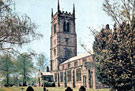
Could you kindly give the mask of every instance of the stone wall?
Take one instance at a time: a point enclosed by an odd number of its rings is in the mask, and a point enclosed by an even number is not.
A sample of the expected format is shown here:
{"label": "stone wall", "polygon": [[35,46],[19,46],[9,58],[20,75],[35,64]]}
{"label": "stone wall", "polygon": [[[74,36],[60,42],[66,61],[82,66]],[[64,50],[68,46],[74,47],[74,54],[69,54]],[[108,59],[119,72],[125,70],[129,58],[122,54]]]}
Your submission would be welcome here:
{"label": "stone wall", "polygon": [[[88,57],[84,57],[76,60],[70,60],[70,61],[68,60],[61,64],[60,67],[59,71],[54,72],[54,75],[55,73],[59,74],[59,82],[58,79],[58,75],[57,77],[57,81],[55,82],[57,87],[64,87],[70,86],[71,87],[73,88],[74,86],[78,88],[83,85],[84,86],[87,88],[94,88],[95,90],[96,86],[95,81],[96,80],[95,77],[95,69],[94,67],[90,68],[87,69],[85,66],[85,62],[93,63],[94,62],[92,56],[86,56]],[[81,69],[81,80],[77,81],[77,69]],[[68,82],[68,73],[71,69],[71,81]],[[63,82],[61,82],[60,78],[60,76],[61,78],[60,73],[63,72]],[[65,76],[64,76],[65,74],[64,74],[66,71],[66,84],[67,82],[66,86],[65,85]],[[90,84],[89,79],[91,79],[91,87]],[[75,66],[75,62],[78,62],[77,66],[76,64]],[[90,77],[89,75],[89,70],[91,73]],[[73,79],[73,77],[74,78],[74,82]],[[55,75],[54,77],[55,80]],[[70,63],[70,67],[69,65]],[[74,73],[74,77],[73,76]]]}
{"label": "stone wall", "polygon": [[[50,64],[52,64],[52,67],[55,67],[50,69],[53,69],[53,71],[58,70],[59,70],[58,67],[61,63],[68,59],[77,55],[77,37],[75,29],[75,19],[73,15],[71,14],[69,14],[65,12],[65,14],[61,12],[56,12],[56,14],[52,17],[51,28],[51,32],[50,45],[51,43],[50,48],[50,55],[51,59]],[[64,31],[64,27],[66,30],[70,30],[68,31]],[[65,23],[65,27],[64,25]]]}

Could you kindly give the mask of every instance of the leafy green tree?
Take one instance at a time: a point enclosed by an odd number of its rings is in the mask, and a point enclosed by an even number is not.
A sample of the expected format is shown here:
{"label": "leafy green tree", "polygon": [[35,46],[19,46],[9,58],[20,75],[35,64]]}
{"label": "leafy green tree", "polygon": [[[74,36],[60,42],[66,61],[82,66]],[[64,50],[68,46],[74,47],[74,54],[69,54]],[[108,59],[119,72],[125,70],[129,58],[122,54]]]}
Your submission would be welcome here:
{"label": "leafy green tree", "polygon": [[11,74],[14,72],[14,65],[12,61],[14,61],[10,58],[12,57],[8,54],[5,54],[1,56],[0,59],[0,74],[2,75],[2,79],[3,77],[6,83],[3,83],[7,85],[5,86],[9,86],[10,82],[9,84]]}
{"label": "leafy green tree", "polygon": [[23,82],[23,86],[26,86],[27,85],[27,81],[28,81],[31,75],[34,68],[31,55],[27,54],[28,53],[25,53],[21,54],[21,55],[17,57],[17,69],[19,73],[19,74],[22,78]]}
{"label": "leafy green tree", "polygon": [[35,86],[37,82],[37,78],[36,77],[33,77],[29,78],[28,84],[34,86]]}
{"label": "leafy green tree", "polygon": [[[16,52],[17,51],[16,48],[18,47],[22,47],[23,45],[24,44],[29,43],[34,40],[39,38],[42,37],[42,34],[41,34],[36,31],[37,27],[37,25],[33,22],[31,21],[30,17],[29,17],[26,15],[19,16],[15,11],[14,9],[15,7],[13,1],[14,0],[0,0],[0,50],[1,50],[0,52],[4,52],[6,51],[11,52],[9,51],[14,52],[12,51]],[[14,83],[18,83],[19,82],[18,79],[19,79],[18,68],[17,69],[15,65],[14,69],[14,73],[13,71],[12,78],[16,77],[14,78],[16,78],[16,82]],[[16,63],[14,62],[12,63],[16,65]],[[2,65],[4,64],[2,63],[0,63],[0,65]],[[24,76],[25,79],[28,77]],[[25,81],[22,82],[25,84]],[[4,66],[0,66],[2,67]],[[0,75],[1,77],[1,73]],[[17,63],[18,65],[18,62]]]}
{"label": "leafy green tree", "polygon": [[111,90],[124,91],[128,91],[130,90],[135,91],[135,71],[134,73],[135,67],[135,61],[134,63],[135,57],[135,33],[135,0],[118,0],[120,1],[114,0],[112,1],[108,0],[104,0],[103,6],[103,10],[109,15],[107,16],[111,16],[114,22],[115,22],[113,30],[110,30],[108,24],[105,29],[103,29],[99,32],[95,34],[95,40],[93,46],[94,53],[95,55],[97,71],[97,76],[99,80],[100,81],[104,84],[108,85],[113,89]]}
{"label": "leafy green tree", "polygon": [[31,41],[36,39],[42,36],[42,35],[36,32],[36,28],[37,28],[36,24],[31,21],[30,17],[29,17],[26,15],[21,16],[21,17],[15,13],[13,8],[10,7],[15,7],[12,0],[0,0],[0,48],[1,52],[2,50],[6,51],[13,50],[16,48],[14,47],[22,46],[23,44],[31,42]]}
{"label": "leafy green tree", "polygon": [[39,68],[41,72],[45,72],[48,64],[47,58],[42,54],[39,54],[37,58],[37,65]]}
{"label": "leafy green tree", "polygon": [[132,40],[135,40],[135,31],[129,29],[129,24],[127,23],[122,23],[120,26],[113,30],[113,31],[108,28],[108,24],[105,29],[103,29],[96,35],[95,40],[93,46],[94,53],[95,55],[97,70],[97,76],[99,80],[100,81],[104,84],[108,85],[109,86],[114,90],[123,91],[128,91],[132,89],[134,91],[134,87],[135,85],[134,80],[135,82],[134,76],[135,78],[135,71],[134,73],[135,67],[135,61],[134,63],[135,55],[135,51],[134,53],[135,45],[135,41]]}

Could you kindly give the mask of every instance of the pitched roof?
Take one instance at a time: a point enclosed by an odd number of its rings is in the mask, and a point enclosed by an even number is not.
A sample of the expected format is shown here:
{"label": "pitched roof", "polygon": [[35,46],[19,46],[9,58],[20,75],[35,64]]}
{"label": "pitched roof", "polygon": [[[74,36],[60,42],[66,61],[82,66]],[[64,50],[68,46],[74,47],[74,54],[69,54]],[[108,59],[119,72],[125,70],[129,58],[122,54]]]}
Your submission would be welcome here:
{"label": "pitched roof", "polygon": [[61,64],[59,65],[65,64],[69,62],[73,62],[72,61],[80,59],[91,55],[92,54],[86,53],[82,54],[81,54],[77,56],[71,58],[67,60]]}
{"label": "pitched roof", "polygon": [[50,72],[43,72],[43,75],[54,75]]}

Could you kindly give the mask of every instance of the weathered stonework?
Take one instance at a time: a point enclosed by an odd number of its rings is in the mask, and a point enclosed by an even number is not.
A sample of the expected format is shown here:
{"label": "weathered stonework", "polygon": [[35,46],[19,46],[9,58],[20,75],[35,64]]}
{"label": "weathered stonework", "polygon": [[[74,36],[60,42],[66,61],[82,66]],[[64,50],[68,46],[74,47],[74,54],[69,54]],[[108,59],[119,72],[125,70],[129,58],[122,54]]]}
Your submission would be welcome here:
{"label": "weathered stonework", "polygon": [[[75,87],[80,88],[80,86],[84,86],[88,88],[96,88],[96,83],[95,68],[94,66],[95,62],[93,58],[93,55],[86,53],[87,54],[78,55],[77,57],[77,38],[75,26],[75,7],[73,7],[73,12],[72,14],[67,12],[61,11],[60,12],[59,2],[58,4],[58,11],[53,16],[53,10],[52,13],[51,32],[50,43],[51,44],[50,47],[50,70],[49,75],[50,73],[53,77],[54,82],[57,87],[65,87],[69,86],[75,88]],[[42,74],[40,72],[39,76],[40,78]]]}
{"label": "weathered stonework", "polygon": [[51,67],[50,70],[53,71],[57,70],[59,69],[59,65],[66,60],[77,55],[77,38],[75,28],[75,18],[74,13],[76,12],[73,12],[73,14],[65,12],[61,12],[59,9],[54,16],[52,13],[51,31],[51,39],[50,37],[51,42],[50,49],[51,47],[50,52],[51,57],[50,66]]}
{"label": "weathered stonework", "polygon": [[[74,87],[79,88],[80,86],[84,86],[88,88],[94,88],[95,90],[96,86],[95,79],[96,81],[95,74],[95,70],[94,66],[89,68],[88,69],[86,63],[88,63],[92,65],[94,62],[92,56],[93,55],[87,54],[81,54],[83,55],[76,56],[71,58],[67,60],[61,64],[60,65],[60,69],[57,71],[52,73],[54,73],[54,78],[56,85],[56,86],[61,87],[65,87],[69,86],[73,88]],[[80,74],[80,79],[78,82],[77,78],[78,74],[77,73],[77,69],[80,69],[81,75]],[[63,77],[61,79],[61,73],[60,75],[61,71],[63,73]],[[72,79],[69,82],[68,80],[68,76]],[[68,75],[69,70],[70,72],[71,70],[71,75]],[[56,81],[55,74],[57,74],[57,79]],[[64,76],[64,74],[66,71],[66,76]],[[60,80],[63,79],[63,81]],[[59,73],[59,78],[58,76]],[[66,77],[66,81],[65,79]]]}

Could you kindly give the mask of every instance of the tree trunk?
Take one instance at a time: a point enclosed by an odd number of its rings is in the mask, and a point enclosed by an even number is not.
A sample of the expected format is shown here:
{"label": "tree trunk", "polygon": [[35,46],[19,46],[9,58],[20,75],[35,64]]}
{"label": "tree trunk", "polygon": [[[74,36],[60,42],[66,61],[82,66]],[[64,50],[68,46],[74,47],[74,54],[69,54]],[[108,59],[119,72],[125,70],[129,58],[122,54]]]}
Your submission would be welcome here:
{"label": "tree trunk", "polygon": [[27,86],[26,83],[26,70],[25,66],[26,66],[25,62],[26,60],[24,56],[24,70],[23,68],[24,72],[24,76],[23,81],[23,86]]}
{"label": "tree trunk", "polygon": [[6,79],[7,82],[6,83],[9,87],[9,74],[7,72],[7,78],[6,76],[7,81]]}

